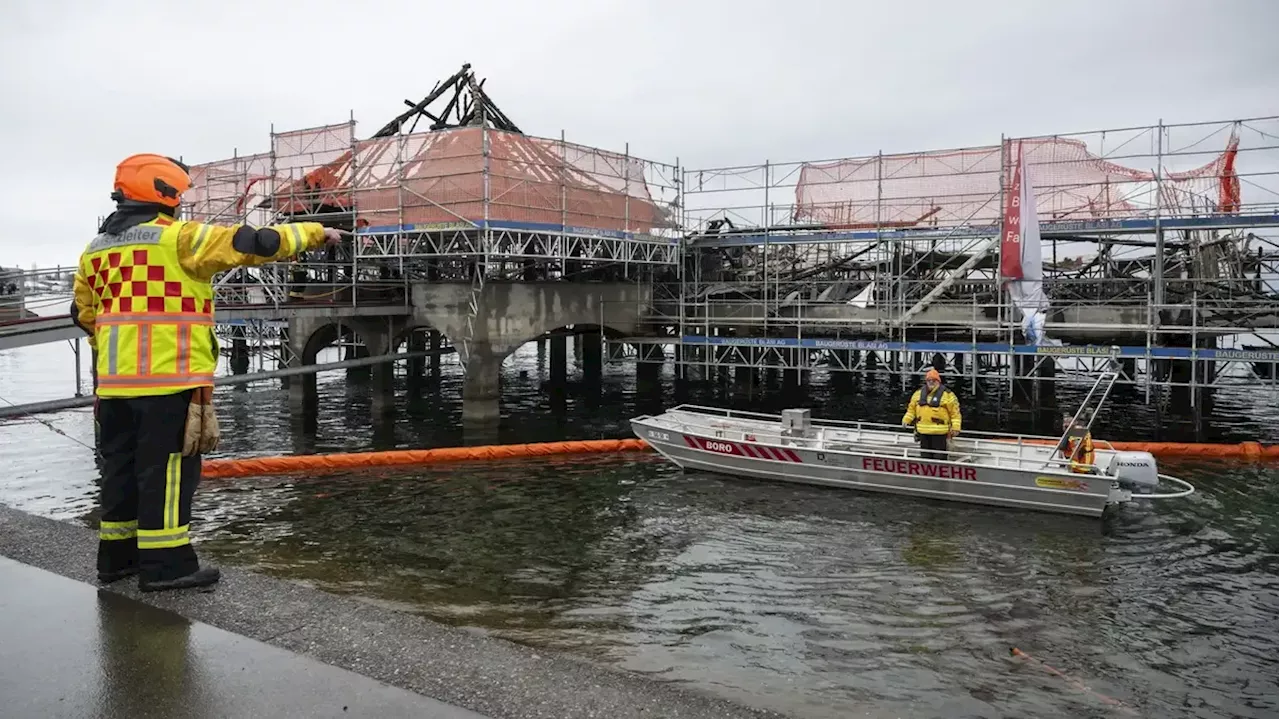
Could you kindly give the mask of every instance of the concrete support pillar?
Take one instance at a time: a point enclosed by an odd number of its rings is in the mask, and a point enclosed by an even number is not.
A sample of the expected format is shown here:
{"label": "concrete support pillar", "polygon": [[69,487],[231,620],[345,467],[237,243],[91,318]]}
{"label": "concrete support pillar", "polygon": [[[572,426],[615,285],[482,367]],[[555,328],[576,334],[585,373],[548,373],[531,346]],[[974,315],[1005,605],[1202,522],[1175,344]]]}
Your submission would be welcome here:
{"label": "concrete support pillar", "polygon": [[[439,381],[441,372],[441,354],[434,354],[429,359],[431,378],[433,382]],[[443,344],[442,335],[439,331],[431,330],[429,334],[429,348],[435,351],[439,351]]]}
{"label": "concrete support pillar", "polygon": [[[315,374],[308,374],[289,378],[286,384],[289,391],[290,410],[295,419],[300,421],[309,413],[314,414],[318,407]],[[305,357],[306,346],[315,329],[309,321],[294,318],[289,320],[288,328],[281,333],[282,350],[287,346],[289,352],[281,352],[288,357],[289,366],[300,366],[308,362],[314,362],[314,357]]]}
{"label": "concrete support pillar", "polygon": [[565,384],[567,377],[567,335],[556,335],[548,338],[549,348],[549,380],[551,384],[559,386]]}
{"label": "concrete support pillar", "polygon": [[395,426],[395,413],[388,411],[376,411],[380,408],[375,398],[375,410],[372,416],[373,437],[373,449],[382,451],[394,449],[396,445]]}
{"label": "concrete support pillar", "polygon": [[588,382],[592,383],[599,382],[602,376],[603,357],[602,352],[602,338],[600,334],[593,332],[577,336],[578,342],[582,348],[581,360],[584,378]]}
{"label": "concrete support pillar", "polygon": [[[426,358],[421,357],[408,360],[407,365],[407,388],[412,394],[421,391],[425,374]],[[423,332],[411,332],[407,344],[409,353],[427,350],[428,337]]]}
{"label": "concrete support pillar", "polygon": [[663,346],[654,344],[640,344],[635,346],[639,355],[636,369],[638,389],[641,385],[648,387],[658,383],[665,358]]}
{"label": "concrete support pillar", "polygon": [[[318,411],[317,379],[314,373],[292,377],[288,387],[291,412],[298,417],[313,415]],[[301,367],[301,353],[299,352],[295,361],[297,365]]]}
{"label": "concrete support pillar", "polygon": [[318,429],[318,413],[314,412],[309,413],[297,412],[291,414],[289,423],[291,444],[294,454],[311,454],[317,452],[316,437]]}
{"label": "concrete support pillar", "polygon": [[504,356],[496,354],[488,343],[478,343],[473,345],[467,363],[463,386],[463,422],[470,424],[487,424],[496,423],[500,415],[499,410],[501,367]]}
{"label": "concrete support pillar", "polygon": [[549,408],[553,416],[559,418],[563,418],[567,413],[568,408],[567,401],[567,391],[564,384],[550,386],[548,393],[548,400]]}
{"label": "concrete support pillar", "polygon": [[[280,331],[278,353],[276,364],[276,369],[283,369],[290,365],[289,357],[297,357],[300,350],[295,351],[295,347],[291,340],[292,333],[289,327],[283,327]],[[291,378],[286,377],[281,379],[281,386],[286,389],[290,387]],[[294,358],[293,362],[298,361]]]}
{"label": "concrete support pillar", "polygon": [[372,408],[375,413],[388,413],[394,410],[395,403],[394,384],[394,363],[387,362],[375,365],[371,369]]}
{"label": "concrete support pillar", "polygon": [[[372,410],[375,415],[390,413],[394,408],[394,362],[381,362],[370,367]],[[382,356],[396,351],[392,345],[392,335],[389,329],[365,330],[365,356]]]}
{"label": "concrete support pillar", "polygon": [[[369,357],[371,353],[369,347],[365,344],[348,345],[343,353],[342,359],[347,360],[365,358]],[[349,380],[363,380],[369,378],[371,373],[370,367],[362,367],[348,368],[346,372]]]}
{"label": "concrete support pillar", "polygon": [[246,338],[243,327],[237,327],[234,332],[231,349],[230,366],[233,374],[240,375],[247,373],[250,365],[250,361]]}

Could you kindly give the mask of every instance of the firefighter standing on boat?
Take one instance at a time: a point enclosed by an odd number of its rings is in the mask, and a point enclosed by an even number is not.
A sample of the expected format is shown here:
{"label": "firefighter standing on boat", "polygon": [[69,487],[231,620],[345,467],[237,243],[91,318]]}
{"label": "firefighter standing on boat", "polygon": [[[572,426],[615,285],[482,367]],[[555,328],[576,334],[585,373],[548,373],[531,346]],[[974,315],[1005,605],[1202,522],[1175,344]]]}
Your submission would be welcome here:
{"label": "firefighter standing on boat", "polygon": [[1085,423],[1070,416],[1064,416],[1065,432],[1065,443],[1063,449],[1063,454],[1069,461],[1069,468],[1072,472],[1090,474],[1094,473],[1095,451],[1091,433]]}
{"label": "firefighter standing on boat", "polygon": [[906,426],[915,426],[917,437],[921,447],[921,457],[928,459],[945,459],[948,451],[948,440],[954,437],[961,431],[962,421],[958,400],[953,392],[943,385],[938,369],[931,369],[926,373],[924,385],[912,395],[901,423]]}
{"label": "firefighter standing on boat", "polygon": [[95,356],[97,405],[103,472],[97,569],[100,582],[108,583],[137,573],[143,592],[204,586],[218,582],[219,569],[201,566],[189,538],[192,499],[200,476],[201,454],[217,447],[219,432],[211,401],[218,349],[214,333],[213,276],[225,270],[287,259],[327,242],[339,243],[342,233],[315,223],[292,223],[257,229],[246,225],[222,226],[179,220],[180,195],[192,186],[186,165],[160,155],[142,154],[129,157],[117,167],[112,198],[118,205],[83,252],[75,278],[72,318],[87,333]]}

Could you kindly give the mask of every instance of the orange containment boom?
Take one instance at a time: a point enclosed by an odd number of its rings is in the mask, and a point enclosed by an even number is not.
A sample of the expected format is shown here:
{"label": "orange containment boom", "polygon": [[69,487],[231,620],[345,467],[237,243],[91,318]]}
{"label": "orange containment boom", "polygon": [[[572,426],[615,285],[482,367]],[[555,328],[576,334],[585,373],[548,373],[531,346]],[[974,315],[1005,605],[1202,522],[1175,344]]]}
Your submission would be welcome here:
{"label": "orange containment boom", "polygon": [[1280,457],[1280,445],[1263,445],[1257,442],[1244,442],[1236,444],[1188,443],[1166,442],[1111,442],[1110,445],[1119,451],[1145,451],[1157,457],[1208,458],[1234,458],[1250,460],[1276,459]]}
{"label": "orange containment boom", "polygon": [[[419,465],[454,462],[510,459],[562,455],[612,453],[650,450],[649,445],[639,438],[610,440],[588,440],[522,444],[312,455],[302,455],[233,459],[204,460],[202,473],[205,478],[225,478],[302,473],[318,474],[339,471],[379,467]],[[1145,451],[1159,457],[1236,458],[1250,460],[1277,459],[1280,455],[1280,447],[1250,442],[1235,444],[1154,443],[1148,442],[1111,442],[1111,446],[1120,451]]]}
{"label": "orange containment boom", "polygon": [[[1251,460],[1266,460],[1280,458],[1280,445],[1263,445],[1257,442],[1244,442],[1236,444],[1161,442],[1114,442],[1094,440],[1098,449],[1113,449],[1117,451],[1132,451],[1147,452],[1156,457],[1171,458],[1221,458]],[[1038,440],[1024,440],[1024,442],[1042,445],[1053,445],[1052,441]]]}
{"label": "orange containment boom", "polygon": [[618,439],[614,440],[591,440],[443,448],[419,450],[399,450],[371,452],[205,460],[202,466],[202,476],[206,478],[223,478],[274,475],[290,473],[319,473],[379,467],[418,465],[481,460],[495,460],[592,453],[615,453],[648,449],[648,445],[641,439]]}

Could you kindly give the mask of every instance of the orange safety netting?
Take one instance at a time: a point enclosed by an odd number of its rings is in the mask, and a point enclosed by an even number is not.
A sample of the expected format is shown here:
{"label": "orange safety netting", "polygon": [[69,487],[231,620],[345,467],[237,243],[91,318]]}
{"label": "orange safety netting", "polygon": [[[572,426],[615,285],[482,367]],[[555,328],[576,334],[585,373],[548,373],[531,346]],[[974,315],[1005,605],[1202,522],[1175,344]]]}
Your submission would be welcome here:
{"label": "orange safety netting", "polygon": [[[996,145],[969,149],[878,156],[802,165],[797,185],[794,220],[834,226],[952,226],[958,224],[991,224],[1000,221],[1002,147]],[[1157,205],[1168,211],[1235,212],[1240,208],[1240,184],[1234,167],[1239,141],[1234,131],[1224,151],[1209,163],[1186,172],[1161,171],[1158,200],[1154,172],[1124,166],[1092,154],[1082,140],[1054,137],[1008,141],[1022,143],[1041,221],[1068,220],[1124,219],[1149,216]],[[1014,146],[1004,161],[1017,154]],[[1152,168],[1159,162],[1154,156],[1150,158]]]}
{"label": "orange safety netting", "polygon": [[350,123],[274,135],[272,154],[193,166],[194,187],[184,198],[194,219],[203,219],[231,207],[246,211],[265,205],[288,214],[354,209],[358,227],[406,224],[460,226],[484,220],[575,226],[616,231],[643,231],[672,225],[667,213],[654,202],[646,178],[646,163],[638,158],[564,142],[489,129],[469,127],[355,141]]}
{"label": "orange safety netting", "polygon": [[259,192],[269,185],[261,183],[270,176],[272,162],[269,154],[265,153],[192,166],[190,172],[193,185],[182,197],[184,219],[227,224],[245,221],[260,225],[266,223],[268,218],[261,211],[253,212],[256,203],[245,202],[257,187]]}
{"label": "orange safety netting", "polygon": [[[222,478],[271,475],[302,472],[319,473],[379,467],[419,465],[480,460],[495,460],[577,454],[641,451],[652,449],[646,441],[635,438],[610,440],[592,440],[393,451],[207,460],[203,463],[203,477]],[[1248,442],[1237,444],[1210,444],[1135,442],[1114,442],[1110,445],[1120,451],[1145,451],[1157,456],[1170,457],[1237,458],[1248,460],[1274,459],[1280,456],[1280,447]]]}

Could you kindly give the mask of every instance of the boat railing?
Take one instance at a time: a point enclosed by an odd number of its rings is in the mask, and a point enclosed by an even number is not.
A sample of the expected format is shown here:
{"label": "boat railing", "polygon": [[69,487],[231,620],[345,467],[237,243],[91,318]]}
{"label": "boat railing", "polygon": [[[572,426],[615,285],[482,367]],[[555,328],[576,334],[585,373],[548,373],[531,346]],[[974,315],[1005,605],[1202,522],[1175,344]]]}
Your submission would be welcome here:
{"label": "boat railing", "polygon": [[[879,423],[848,423],[838,428],[816,426],[812,435],[798,436],[775,431],[746,427],[726,427],[713,424],[715,416],[709,413],[705,422],[667,417],[664,423],[679,431],[712,438],[784,448],[793,447],[822,452],[852,453],[870,457],[890,459],[920,459],[920,450],[912,436],[901,427]],[[971,447],[939,452],[944,457],[932,460],[964,467],[984,467],[1069,475],[1077,478],[1090,476],[1070,471],[1066,458],[1051,456],[1052,444],[1001,441],[978,443],[970,439]],[[725,419],[744,419],[748,416],[773,422],[777,417],[758,413],[738,412],[735,418],[721,413]],[[892,444],[858,436],[862,431],[872,431],[882,435],[887,432],[893,439]],[[836,429],[850,434],[834,438],[828,436],[828,429]],[[1026,457],[1024,449],[1035,449],[1036,456]],[[690,406],[682,405],[672,411]],[[695,415],[704,413],[688,412]]]}
{"label": "boat railing", "polygon": [[[681,411],[722,417],[728,419],[746,419],[771,422],[781,422],[781,415],[720,408],[689,404],[681,404],[667,411]],[[968,439],[987,439],[998,440],[1005,444],[1013,442],[1020,446],[1024,444],[1037,446],[1046,443],[1051,446],[1058,441],[1058,437],[971,430],[965,429],[961,435]],[[899,424],[854,420],[823,419],[811,418],[810,423],[814,428],[827,427],[858,430],[869,429],[902,433],[909,433],[911,429]]]}

